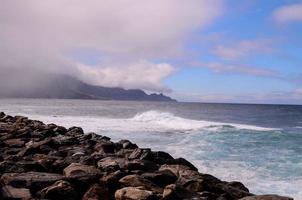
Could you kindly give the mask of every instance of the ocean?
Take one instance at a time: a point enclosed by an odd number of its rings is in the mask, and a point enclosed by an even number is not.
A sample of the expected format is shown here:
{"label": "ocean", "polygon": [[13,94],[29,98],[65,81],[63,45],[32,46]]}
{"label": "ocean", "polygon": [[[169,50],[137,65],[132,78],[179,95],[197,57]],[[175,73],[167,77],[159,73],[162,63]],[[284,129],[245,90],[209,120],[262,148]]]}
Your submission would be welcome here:
{"label": "ocean", "polygon": [[22,115],[48,123],[54,123],[68,127],[75,126],[81,126],[85,132],[93,132],[110,137],[114,141],[128,139],[142,147],[149,147],[155,150],[167,151],[175,157],[184,157],[198,167],[200,173],[208,173],[227,181],[241,181],[249,188],[252,193],[260,194],[275,193],[294,197],[296,199],[302,199],[302,106],[278,105],[211,104],[203,103],[179,103],[157,102],[111,101],[85,100],[24,99],[0,99],[0,110],[11,115]]}

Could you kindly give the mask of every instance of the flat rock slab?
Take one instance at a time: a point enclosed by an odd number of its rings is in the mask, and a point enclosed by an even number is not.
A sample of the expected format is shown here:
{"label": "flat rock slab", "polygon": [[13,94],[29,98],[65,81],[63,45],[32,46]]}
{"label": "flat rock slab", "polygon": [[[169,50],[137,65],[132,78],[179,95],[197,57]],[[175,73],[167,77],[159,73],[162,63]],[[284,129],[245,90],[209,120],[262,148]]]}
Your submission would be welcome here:
{"label": "flat rock slab", "polygon": [[39,188],[47,186],[63,178],[63,176],[59,174],[50,173],[36,172],[28,172],[26,173],[6,173],[1,176],[1,182],[5,184],[5,185],[9,185],[17,187],[29,187],[34,186]]}
{"label": "flat rock slab", "polygon": [[31,194],[29,189],[23,188],[16,188],[8,185],[3,187],[2,186],[1,193],[1,197],[5,199],[18,199],[27,200],[31,199]]}

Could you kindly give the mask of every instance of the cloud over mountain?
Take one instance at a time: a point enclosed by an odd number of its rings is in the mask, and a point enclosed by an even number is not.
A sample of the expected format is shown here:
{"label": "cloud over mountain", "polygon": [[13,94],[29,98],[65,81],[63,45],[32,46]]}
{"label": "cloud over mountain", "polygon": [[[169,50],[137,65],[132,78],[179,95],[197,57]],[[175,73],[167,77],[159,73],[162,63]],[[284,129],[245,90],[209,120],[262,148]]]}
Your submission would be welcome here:
{"label": "cloud over mountain", "polygon": [[[0,65],[7,68],[20,67],[29,70],[38,69],[67,72],[98,83],[113,86],[124,86],[134,88],[146,88],[160,91],[166,89],[160,81],[170,75],[173,67],[165,63],[153,63],[154,60],[161,60],[178,56],[182,54],[185,41],[192,32],[206,25],[219,15],[222,7],[220,0],[207,1],[203,0],[190,0],[186,1],[178,0],[155,0],[151,1],[143,0],[123,0],[119,1],[105,0],[90,0],[86,1],[78,0],[29,0],[25,1],[11,0],[0,0],[0,44]],[[71,56],[72,52],[79,49],[86,51],[94,50],[100,56],[99,62],[94,66],[86,66],[81,60]],[[130,72],[132,68],[141,68],[142,73],[134,73]],[[137,81],[124,81],[125,77]],[[120,81],[115,80],[119,78],[124,78]],[[76,66],[80,63],[80,69]]]}

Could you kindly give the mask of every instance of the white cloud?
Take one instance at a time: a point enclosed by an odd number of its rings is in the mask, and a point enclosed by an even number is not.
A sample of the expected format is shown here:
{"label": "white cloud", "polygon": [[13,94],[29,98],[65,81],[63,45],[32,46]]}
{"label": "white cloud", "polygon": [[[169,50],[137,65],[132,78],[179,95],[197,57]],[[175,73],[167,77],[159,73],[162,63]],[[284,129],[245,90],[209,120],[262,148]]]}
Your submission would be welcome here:
{"label": "white cloud", "polygon": [[295,3],[297,4],[292,4],[280,7],[274,11],[273,16],[274,20],[279,23],[284,23],[298,21],[302,22],[302,3]]}
{"label": "white cloud", "polygon": [[[184,44],[192,32],[209,24],[213,19],[219,15],[222,7],[221,0],[214,0],[210,1],[204,0],[122,0],[118,1],[110,0],[28,0],[24,1],[14,0],[0,0],[0,62],[2,66],[11,67],[21,67],[49,69],[55,68],[60,70],[63,68],[74,72],[74,63],[67,55],[74,50],[79,49],[92,50],[98,52],[101,58],[107,60],[116,60],[120,68],[128,68],[128,63],[139,62],[139,60],[158,60],[182,55]],[[154,83],[161,80],[151,80],[149,84]],[[138,83],[132,87],[142,87]],[[121,73],[128,70],[120,69]],[[120,63],[125,62],[125,67]],[[161,77],[165,78],[164,73]]]}
{"label": "white cloud", "polygon": [[274,51],[270,44],[273,43],[269,40],[244,40],[237,43],[229,45],[220,45],[216,46],[213,50],[213,54],[223,59],[228,60],[233,60],[245,58],[253,54],[264,53],[266,53]]}
{"label": "white cloud", "polygon": [[158,91],[171,92],[167,87],[163,85],[162,80],[172,74],[176,70],[170,64],[164,63],[155,64],[144,60],[133,63],[124,63],[120,66],[116,64],[113,65],[109,64],[105,64],[97,66],[89,66],[81,64],[78,65],[78,70],[79,68],[81,78],[93,84],[95,84],[112,87],[123,87],[127,89],[135,88],[139,85],[141,89],[148,91]]}
{"label": "white cloud", "polygon": [[252,66],[237,64],[227,64],[214,62],[206,63],[194,62],[196,63],[192,63],[193,66],[198,67],[210,69],[212,71],[216,73],[233,74],[241,74],[259,76],[264,76],[273,77],[278,75],[279,74],[275,71],[270,69],[256,67]]}

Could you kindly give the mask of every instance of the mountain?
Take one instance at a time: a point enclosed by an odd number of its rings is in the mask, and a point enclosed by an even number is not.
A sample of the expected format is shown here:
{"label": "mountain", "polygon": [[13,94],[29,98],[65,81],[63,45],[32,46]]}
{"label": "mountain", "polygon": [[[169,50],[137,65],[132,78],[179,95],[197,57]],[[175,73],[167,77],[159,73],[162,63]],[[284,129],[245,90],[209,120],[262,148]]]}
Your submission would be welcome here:
{"label": "mountain", "polygon": [[34,74],[25,72],[13,72],[14,76],[11,75],[13,71],[8,72],[2,71],[0,78],[0,97],[5,98],[47,98],[70,99],[90,99],[113,100],[124,100],[147,101],[175,101],[175,100],[162,94],[147,94],[143,91],[138,89],[132,89],[128,90],[121,88],[117,88],[97,86],[88,84],[73,77],[68,75],[39,73]]}

